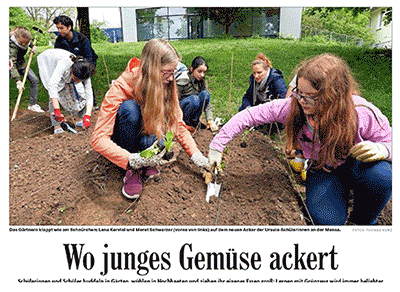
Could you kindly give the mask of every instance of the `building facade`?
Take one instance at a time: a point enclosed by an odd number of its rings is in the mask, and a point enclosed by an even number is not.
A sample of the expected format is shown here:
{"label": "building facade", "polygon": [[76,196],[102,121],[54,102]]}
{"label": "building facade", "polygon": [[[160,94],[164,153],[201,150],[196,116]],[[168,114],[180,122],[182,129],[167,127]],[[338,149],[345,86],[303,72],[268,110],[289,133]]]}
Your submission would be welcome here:
{"label": "building facade", "polygon": [[[197,12],[195,8],[173,7],[131,8],[121,7],[121,17],[123,37],[124,42],[145,41],[154,38],[161,38],[169,40],[206,38],[216,37],[225,35],[225,29],[221,24],[209,19],[205,19]],[[301,7],[283,7],[249,8],[245,10],[244,16],[239,20],[235,20],[229,27],[228,33],[235,37],[245,37],[254,36],[275,37],[279,36],[299,38],[301,33]]]}
{"label": "building facade", "polygon": [[374,32],[375,36],[375,42],[374,47],[381,48],[387,48],[391,49],[392,47],[392,21],[390,24],[386,25],[384,24],[385,8],[381,7],[375,7],[371,9],[371,18],[370,25]]}

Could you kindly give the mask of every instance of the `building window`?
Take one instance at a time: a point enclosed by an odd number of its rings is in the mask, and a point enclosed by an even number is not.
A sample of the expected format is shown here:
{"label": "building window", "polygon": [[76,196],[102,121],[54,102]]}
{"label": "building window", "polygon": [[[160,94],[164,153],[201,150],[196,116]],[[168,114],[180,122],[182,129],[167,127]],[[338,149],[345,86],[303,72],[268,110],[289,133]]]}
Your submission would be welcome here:
{"label": "building window", "polygon": [[[157,8],[136,9],[137,25],[137,37],[138,41],[145,41],[154,38],[161,38],[169,40],[206,38],[222,36],[225,32],[222,26],[211,20],[205,20],[191,9],[180,7],[161,7]],[[249,8],[246,18],[240,21],[235,21],[230,28],[231,36],[242,37],[257,35],[272,37],[278,36],[279,32],[279,22],[280,8],[267,8],[261,13],[252,13],[252,8]]]}
{"label": "building window", "polygon": [[377,26],[377,30],[378,30],[384,27],[385,25],[384,21],[386,13],[386,10],[384,10],[380,12],[378,18]]}

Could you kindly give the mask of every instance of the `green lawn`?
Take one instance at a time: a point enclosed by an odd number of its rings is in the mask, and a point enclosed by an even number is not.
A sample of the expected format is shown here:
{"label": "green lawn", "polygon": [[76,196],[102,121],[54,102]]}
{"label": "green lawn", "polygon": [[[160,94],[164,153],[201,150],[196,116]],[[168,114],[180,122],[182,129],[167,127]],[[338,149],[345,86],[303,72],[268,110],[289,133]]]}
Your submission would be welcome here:
{"label": "green lawn", "polygon": [[[251,72],[251,64],[257,53],[262,52],[270,58],[274,67],[283,71],[287,85],[292,78],[294,69],[303,58],[327,52],[334,53],[346,60],[352,69],[356,79],[361,84],[362,96],[369,100],[379,107],[388,118],[392,121],[392,56],[376,50],[338,45],[326,45],[306,43],[292,40],[270,39],[255,37],[243,39],[226,38],[220,39],[190,40],[171,41],[182,57],[184,64],[189,65],[194,57],[201,55],[208,61],[209,69],[207,78],[212,98],[211,102],[214,109],[214,115],[222,118],[226,121],[231,116],[236,113],[241,101],[242,97],[248,86],[248,79]],[[100,103],[107,90],[110,81],[117,78],[124,69],[130,57],[139,57],[145,42],[114,44],[113,43],[94,44],[94,48],[99,57],[97,63],[97,72],[92,81],[98,103]],[[10,107],[14,107],[15,102],[18,94],[14,81],[10,79]],[[39,103],[42,107],[47,108],[48,94],[41,84],[39,90]],[[26,88],[20,106],[26,107],[28,103],[29,89],[29,82],[27,81]],[[35,57],[32,63],[32,69],[39,76]],[[49,47],[39,47],[37,52],[39,53]],[[231,68],[233,78],[231,83]],[[231,66],[233,55],[233,68]]]}

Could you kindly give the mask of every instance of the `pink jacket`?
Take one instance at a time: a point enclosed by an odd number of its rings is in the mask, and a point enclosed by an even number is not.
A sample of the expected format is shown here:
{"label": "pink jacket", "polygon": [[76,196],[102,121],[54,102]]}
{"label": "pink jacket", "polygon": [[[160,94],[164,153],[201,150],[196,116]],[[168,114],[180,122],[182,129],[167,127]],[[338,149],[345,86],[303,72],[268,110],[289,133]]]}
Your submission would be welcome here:
{"label": "pink jacket", "polygon": [[[222,152],[229,141],[235,137],[243,130],[247,128],[267,123],[280,122],[285,123],[290,110],[291,98],[275,100],[258,106],[249,108],[238,113],[233,117],[227,123],[214,138],[209,147]],[[388,160],[392,159],[392,149],[391,145],[392,139],[392,134],[390,125],[388,120],[377,107],[363,98],[358,96],[352,96],[356,106],[356,110],[358,117],[358,129],[355,141],[357,143],[367,140],[384,144],[389,152]],[[303,151],[303,155],[308,159],[312,156],[312,143],[299,140],[300,145]],[[305,124],[299,135],[305,134],[308,138],[312,140],[312,134]],[[315,148],[316,153],[319,153],[320,144],[317,144]],[[313,159],[317,158],[315,153]]]}
{"label": "pink jacket", "polygon": [[[111,139],[113,132],[117,112],[121,104],[128,98],[134,99],[133,90],[133,81],[135,74],[137,74],[140,64],[140,60],[136,58],[132,58],[129,62],[124,72],[120,75],[107,92],[103,100],[96,125],[91,137],[91,145],[93,149],[101,154],[115,164],[122,168],[127,169],[130,153],[113,142]],[[189,156],[190,157],[195,153],[199,151],[191,135],[185,126],[186,126],[182,119],[183,114],[180,110],[180,117],[177,123],[176,136],[178,141]]]}

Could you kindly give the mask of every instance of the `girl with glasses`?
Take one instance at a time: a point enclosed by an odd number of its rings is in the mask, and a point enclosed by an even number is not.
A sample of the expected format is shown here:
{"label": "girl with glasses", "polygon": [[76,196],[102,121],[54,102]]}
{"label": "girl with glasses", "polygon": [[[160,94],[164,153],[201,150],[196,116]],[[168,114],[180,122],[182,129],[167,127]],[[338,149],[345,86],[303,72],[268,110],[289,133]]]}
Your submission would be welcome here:
{"label": "girl with glasses", "polygon": [[198,149],[182,118],[182,112],[179,106],[176,83],[174,79],[174,71],[178,64],[179,57],[174,47],[163,39],[152,39],[144,46],[140,59],[132,58],[129,62],[125,70],[111,86],[104,98],[95,128],[91,138],[91,144],[94,149],[115,164],[122,168],[127,170],[122,191],[124,196],[131,199],[139,198],[143,188],[143,180],[159,174],[157,167],[171,162],[163,157],[165,151],[150,157],[142,157],[140,153],[144,150],[154,149],[157,144],[162,148],[165,135],[171,131],[196,166],[207,169],[209,165],[208,161]]}
{"label": "girl with glasses", "polygon": [[[250,108],[237,114],[223,127],[210,144],[209,159],[212,166],[220,166],[223,150],[228,142],[246,128],[266,123],[277,122],[286,123],[286,151],[290,152],[295,149],[302,149],[305,158],[309,160],[306,183],[306,203],[314,223],[324,225],[343,225],[348,221],[358,225],[369,225],[376,224],[379,215],[391,197],[392,191],[392,167],[391,163],[392,151],[391,143],[392,139],[391,128],[388,120],[376,106],[356,94],[357,86],[348,66],[343,60],[332,54],[323,54],[304,61],[297,71],[297,84],[291,98],[275,100],[259,106]],[[353,208],[348,218],[348,202],[350,191],[353,191]]]}

